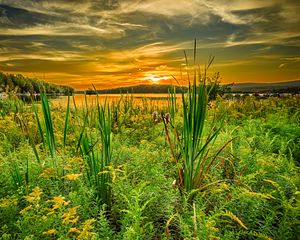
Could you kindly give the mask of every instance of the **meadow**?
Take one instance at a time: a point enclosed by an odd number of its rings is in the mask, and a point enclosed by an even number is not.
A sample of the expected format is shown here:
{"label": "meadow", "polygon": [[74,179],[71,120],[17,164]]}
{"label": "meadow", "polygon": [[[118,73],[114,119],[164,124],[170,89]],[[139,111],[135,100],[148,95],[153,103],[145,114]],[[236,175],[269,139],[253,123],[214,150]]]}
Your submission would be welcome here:
{"label": "meadow", "polygon": [[162,105],[147,99],[135,99],[126,94],[114,101],[84,101],[79,105],[71,95],[63,107],[53,103],[45,94],[41,94],[41,102],[27,104],[15,99],[0,100],[0,239],[194,239],[296,239],[299,234],[299,190],[300,142],[300,101],[296,97],[259,99],[251,97],[235,100],[227,100],[221,97],[208,101],[209,90],[204,83],[197,87],[195,81],[183,97],[178,99],[172,91]]}

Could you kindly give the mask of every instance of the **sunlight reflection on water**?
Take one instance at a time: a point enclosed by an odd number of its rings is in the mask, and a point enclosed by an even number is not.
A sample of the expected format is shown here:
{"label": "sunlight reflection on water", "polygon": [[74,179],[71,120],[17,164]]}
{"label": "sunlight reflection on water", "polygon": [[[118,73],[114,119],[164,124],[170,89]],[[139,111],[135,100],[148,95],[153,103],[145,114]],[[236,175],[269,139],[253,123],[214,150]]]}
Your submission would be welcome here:
{"label": "sunlight reflection on water", "polygon": [[[116,94],[107,94],[103,95],[98,95],[98,98],[100,104],[106,103],[104,102],[110,103],[117,103],[122,97],[123,102],[126,101],[130,101],[132,100],[133,105],[142,105],[148,103],[146,104],[161,106],[167,106],[167,104],[168,94],[130,94],[126,95]],[[95,106],[95,105],[97,101],[97,96],[95,95],[74,94],[74,100],[76,104],[77,107],[81,107],[86,105],[86,101],[89,106]],[[66,107],[68,98],[67,96],[62,96],[55,99],[52,99],[51,101],[54,107]],[[181,94],[177,94],[176,97],[179,101],[181,98]],[[73,106],[74,105],[72,96],[71,98],[71,106]]]}

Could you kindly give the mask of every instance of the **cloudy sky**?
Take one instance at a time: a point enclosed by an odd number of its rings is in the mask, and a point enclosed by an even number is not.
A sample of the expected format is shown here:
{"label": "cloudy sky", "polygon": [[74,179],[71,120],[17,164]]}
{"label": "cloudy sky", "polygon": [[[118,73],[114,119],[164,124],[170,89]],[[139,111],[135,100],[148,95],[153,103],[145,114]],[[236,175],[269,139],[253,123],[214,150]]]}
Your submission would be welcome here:
{"label": "cloudy sky", "polygon": [[300,79],[300,1],[293,0],[162,0],[6,0],[0,0],[0,71],[12,73],[21,73],[27,76],[40,78],[54,83],[70,85],[77,89],[90,88],[92,83],[98,88],[105,88],[150,83],[169,83],[172,75],[180,79],[180,69],[185,70],[183,49],[191,57],[193,46],[193,39],[197,38],[198,52],[198,62],[203,65],[211,55],[216,57],[210,73],[220,72],[222,83],[243,82],[274,82]]}

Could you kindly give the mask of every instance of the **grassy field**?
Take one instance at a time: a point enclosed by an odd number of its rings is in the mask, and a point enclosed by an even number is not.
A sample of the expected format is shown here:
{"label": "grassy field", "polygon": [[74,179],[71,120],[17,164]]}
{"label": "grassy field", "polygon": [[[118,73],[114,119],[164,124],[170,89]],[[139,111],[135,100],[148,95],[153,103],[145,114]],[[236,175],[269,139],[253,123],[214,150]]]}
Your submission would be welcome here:
{"label": "grassy field", "polygon": [[296,239],[299,234],[299,190],[300,142],[300,100],[295,98],[272,98],[259,100],[249,96],[241,100],[225,100],[220,97],[207,103],[207,90],[204,85],[198,88],[191,87],[189,93],[176,101],[172,92],[165,105],[155,105],[145,99],[140,105],[127,95],[115,102],[87,104],[80,107],[75,105],[71,96],[66,107],[58,108],[42,95],[42,102],[34,104],[25,104],[17,100],[1,100],[0,106],[0,239],[234,239]]}

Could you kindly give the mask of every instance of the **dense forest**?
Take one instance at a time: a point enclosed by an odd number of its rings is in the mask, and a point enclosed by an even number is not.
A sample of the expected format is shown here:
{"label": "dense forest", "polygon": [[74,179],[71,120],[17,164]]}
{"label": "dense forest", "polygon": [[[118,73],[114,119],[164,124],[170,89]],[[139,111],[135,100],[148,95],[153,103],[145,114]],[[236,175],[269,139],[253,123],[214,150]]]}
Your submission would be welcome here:
{"label": "dense forest", "polygon": [[61,95],[68,95],[74,92],[73,88],[66,86],[58,85],[50,83],[45,82],[37,79],[33,79],[28,77],[26,77],[20,74],[11,74],[0,72],[0,92],[12,93],[25,94],[29,93],[30,94],[39,93],[40,91],[44,91],[48,94]]}

